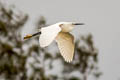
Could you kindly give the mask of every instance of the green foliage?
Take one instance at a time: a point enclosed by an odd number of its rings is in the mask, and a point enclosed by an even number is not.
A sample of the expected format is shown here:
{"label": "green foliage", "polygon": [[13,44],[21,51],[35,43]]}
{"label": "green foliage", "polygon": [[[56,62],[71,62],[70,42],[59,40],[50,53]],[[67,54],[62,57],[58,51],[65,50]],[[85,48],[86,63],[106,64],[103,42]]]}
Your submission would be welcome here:
{"label": "green foliage", "polygon": [[[0,79],[13,80],[86,80],[89,75],[93,75],[95,77],[99,77],[100,74],[98,70],[97,64],[98,60],[97,55],[98,57],[98,50],[95,48],[94,43],[92,39],[92,35],[91,34],[87,35],[81,35],[79,39],[75,43],[75,53],[73,62],[69,63],[67,63],[65,62],[59,52],[49,52],[48,48],[40,48],[39,45],[38,41],[38,37],[33,38],[29,40],[23,41],[21,39],[20,33],[21,29],[25,23],[28,19],[28,15],[22,13],[16,14],[15,9],[10,7],[11,8],[7,8],[5,4],[0,3]],[[42,27],[46,25],[46,21],[44,17],[42,16],[36,25],[36,28],[38,28]],[[55,74],[52,72],[48,74],[49,71],[53,70],[58,73],[56,74]],[[75,72],[79,73],[76,75],[78,76],[72,75]],[[56,70],[54,63],[55,64],[58,66]],[[58,69],[60,69],[59,73],[58,70]],[[54,53],[54,55],[52,54],[50,53]]]}

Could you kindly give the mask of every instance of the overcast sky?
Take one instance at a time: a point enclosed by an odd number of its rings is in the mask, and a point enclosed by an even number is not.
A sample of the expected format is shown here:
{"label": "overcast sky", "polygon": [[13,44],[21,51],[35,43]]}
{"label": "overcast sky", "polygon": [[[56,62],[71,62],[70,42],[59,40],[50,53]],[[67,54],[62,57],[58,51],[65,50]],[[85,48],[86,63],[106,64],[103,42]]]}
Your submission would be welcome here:
{"label": "overcast sky", "polygon": [[[120,79],[120,41],[120,0],[6,0],[7,3],[11,4],[15,4],[17,8],[18,8],[24,12],[25,13],[29,14],[30,19],[25,26],[24,31],[21,33],[24,35],[31,32],[35,23],[38,18],[38,16],[40,16],[42,15],[46,17],[48,25],[49,24],[53,24],[57,22],[64,21],[72,21],[83,22],[87,25],[80,27],[79,27],[73,31],[74,35],[76,35],[76,39],[79,34],[85,34],[92,33],[92,35],[93,35],[96,47],[99,49],[99,63],[100,69],[103,73],[103,74],[100,79],[101,80],[116,80]],[[29,28],[30,30],[27,29]]]}

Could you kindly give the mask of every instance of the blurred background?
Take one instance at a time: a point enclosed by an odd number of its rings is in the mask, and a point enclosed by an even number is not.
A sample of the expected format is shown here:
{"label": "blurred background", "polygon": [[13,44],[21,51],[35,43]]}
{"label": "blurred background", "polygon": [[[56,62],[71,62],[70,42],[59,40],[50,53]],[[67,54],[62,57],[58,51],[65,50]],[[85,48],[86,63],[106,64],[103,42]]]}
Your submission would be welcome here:
{"label": "blurred background", "polygon": [[[119,25],[120,16],[119,3],[120,1],[116,0],[84,0],[86,1],[78,0],[65,0],[60,0],[58,1],[54,0],[50,1],[44,0],[17,0],[0,0],[0,80],[119,80],[120,78],[120,60],[119,56],[120,56],[119,46],[120,36],[119,38],[120,30]],[[53,42],[50,46],[42,49],[39,45],[38,38],[40,37],[35,37],[29,40],[23,40],[23,36],[37,32],[41,27],[47,26],[61,21],[82,22],[86,24],[83,26],[79,26],[71,32],[75,37],[75,51],[74,60],[70,63],[65,62],[60,54],[55,42]]]}

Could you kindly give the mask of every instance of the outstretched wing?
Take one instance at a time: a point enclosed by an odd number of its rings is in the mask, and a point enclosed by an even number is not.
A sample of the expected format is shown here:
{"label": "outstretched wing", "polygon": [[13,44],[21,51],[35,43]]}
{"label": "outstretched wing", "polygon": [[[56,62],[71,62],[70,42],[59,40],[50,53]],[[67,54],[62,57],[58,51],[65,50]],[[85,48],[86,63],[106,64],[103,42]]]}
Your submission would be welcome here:
{"label": "outstretched wing", "polygon": [[71,62],[73,60],[74,52],[74,36],[73,38],[72,34],[68,33],[60,32],[56,38],[56,43],[57,41],[58,47],[59,49],[61,54],[65,60],[67,62]]}
{"label": "outstretched wing", "polygon": [[52,43],[52,42],[61,30],[62,29],[58,26],[54,25],[46,27],[45,27],[41,29],[41,34],[39,38],[40,45],[41,47],[45,47]]}

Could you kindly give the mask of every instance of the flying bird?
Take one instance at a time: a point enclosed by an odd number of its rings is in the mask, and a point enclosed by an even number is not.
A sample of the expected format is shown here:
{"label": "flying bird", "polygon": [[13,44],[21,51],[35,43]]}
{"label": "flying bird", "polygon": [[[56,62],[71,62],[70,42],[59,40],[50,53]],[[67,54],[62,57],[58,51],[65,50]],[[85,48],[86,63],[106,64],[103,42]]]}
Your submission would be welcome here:
{"label": "flying bird", "polygon": [[76,24],[77,25],[84,25],[83,23],[67,22],[61,22],[54,24],[47,27],[40,28],[42,29],[38,32],[34,34],[30,35],[27,35],[23,38],[26,39],[27,39],[37,35],[40,35],[39,40],[40,45],[41,47],[45,47],[51,44],[54,40],[56,41],[61,54],[66,62],[71,62],[73,60],[74,52],[74,47],[75,47],[74,43],[74,39],[73,35],[68,32],[72,31]]}

